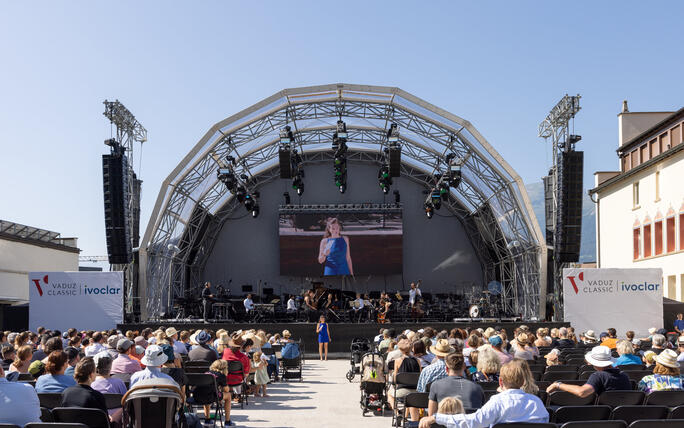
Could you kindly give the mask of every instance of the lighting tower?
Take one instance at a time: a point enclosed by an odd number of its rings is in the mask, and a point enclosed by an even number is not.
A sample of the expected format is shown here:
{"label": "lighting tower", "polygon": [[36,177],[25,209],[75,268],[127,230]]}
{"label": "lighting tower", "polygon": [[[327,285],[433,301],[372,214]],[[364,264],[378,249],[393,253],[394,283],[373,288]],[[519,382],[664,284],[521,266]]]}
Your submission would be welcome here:
{"label": "lighting tower", "polygon": [[[538,135],[551,143],[553,163],[548,176],[544,177],[545,189],[551,190],[550,206],[546,208],[547,217],[546,222],[546,242],[550,249],[549,256],[554,258],[549,261],[549,266],[554,266],[549,271],[550,281],[546,281],[555,286],[551,292],[553,293],[555,313],[559,314],[562,310],[562,269],[566,264],[561,257],[561,248],[566,238],[562,232],[566,226],[563,219],[566,218],[568,209],[564,203],[568,197],[566,190],[569,184],[564,182],[569,179],[568,175],[563,166],[568,164],[563,160],[571,158],[567,155],[575,151],[575,144],[581,140],[581,136],[570,133],[570,123],[580,110],[580,95],[570,96],[566,94],[551,110],[545,119],[539,124]],[[581,198],[579,202],[581,208]]]}
{"label": "lighting tower", "polygon": [[341,193],[345,193],[347,186],[347,169],[346,158],[347,146],[346,144],[348,136],[345,122],[338,120],[337,124],[336,131],[333,135],[332,149],[334,153],[334,182]]}

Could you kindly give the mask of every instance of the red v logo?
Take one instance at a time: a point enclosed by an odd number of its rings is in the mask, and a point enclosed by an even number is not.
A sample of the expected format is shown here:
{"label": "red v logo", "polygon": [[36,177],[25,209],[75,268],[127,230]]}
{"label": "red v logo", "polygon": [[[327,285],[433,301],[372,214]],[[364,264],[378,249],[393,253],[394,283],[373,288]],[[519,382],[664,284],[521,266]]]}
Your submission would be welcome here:
{"label": "red v logo", "polygon": [[[38,291],[40,296],[44,295],[40,284],[40,279],[34,279],[31,281],[33,281]],[[48,275],[45,275],[43,279],[44,284],[48,284]]]}
{"label": "red v logo", "polygon": [[[578,294],[578,287],[575,281],[575,277],[573,276],[569,276],[568,278],[571,283],[576,294]],[[578,276],[579,281],[583,281],[583,272],[580,272]]]}

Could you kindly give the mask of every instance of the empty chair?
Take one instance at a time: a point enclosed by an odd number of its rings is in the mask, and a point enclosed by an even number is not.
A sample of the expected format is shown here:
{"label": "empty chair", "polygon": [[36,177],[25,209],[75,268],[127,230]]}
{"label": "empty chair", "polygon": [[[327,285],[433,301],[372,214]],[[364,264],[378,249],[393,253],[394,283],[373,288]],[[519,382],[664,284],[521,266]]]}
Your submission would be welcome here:
{"label": "empty chair", "polygon": [[106,405],[108,409],[116,409],[122,407],[122,403],[123,395],[114,393],[103,393],[103,395],[105,399]]}
{"label": "empty chair", "polygon": [[590,405],[594,403],[597,397],[593,393],[586,397],[582,398],[568,392],[564,391],[555,391],[548,395],[546,404],[549,406],[577,406]]}
{"label": "empty chair", "polygon": [[562,423],[576,421],[609,420],[611,413],[611,407],[602,405],[584,405],[582,406],[562,406],[555,410],[553,422],[558,423]]}
{"label": "empty chair", "polygon": [[664,406],[673,407],[684,405],[684,391],[680,390],[675,391],[654,391],[646,396],[645,404],[650,405],[660,405]]}
{"label": "empty chair", "polygon": [[107,413],[102,410],[97,409],[74,407],[58,407],[51,410],[56,422],[79,423],[83,423],[92,428],[109,428],[109,418]]}
{"label": "empty chair", "polygon": [[630,424],[628,428],[679,428],[684,427],[684,419],[680,419],[676,420],[675,419],[659,420],[645,420],[641,419],[643,420],[638,420]]}
{"label": "empty chair", "polygon": [[573,365],[582,366],[585,364],[585,360],[584,357],[578,358],[580,357],[576,358],[572,357],[567,359],[566,362],[567,365]]}
{"label": "empty chair", "polygon": [[684,419],[684,406],[679,406],[672,409],[671,409],[669,417],[671,419]]}
{"label": "empty chair", "polygon": [[614,408],[610,419],[617,420],[622,420],[629,424],[640,419],[666,419],[668,412],[668,408],[664,406],[642,406],[625,405]]}
{"label": "empty chair", "polygon": [[282,372],[282,379],[299,379],[299,381],[302,381],[302,363],[301,358],[302,352],[301,356],[293,359],[282,358],[281,361],[283,371]]}
{"label": "empty chair", "polygon": [[577,372],[579,367],[578,365],[574,365],[564,364],[566,365],[550,366],[546,368],[546,372],[559,371],[573,371]]}
{"label": "empty chair", "polygon": [[39,393],[38,395],[40,406],[48,409],[52,409],[61,405],[62,399],[62,393]]}
{"label": "empty chair", "polygon": [[653,373],[653,372],[649,370],[632,370],[628,371],[624,371],[624,373],[628,375],[631,380],[640,381],[643,377],[654,374]]}
{"label": "empty chair", "polygon": [[614,407],[622,405],[640,405],[644,403],[645,394],[641,391],[604,391],[597,399],[597,404],[606,405]]}
{"label": "empty chair", "polygon": [[552,381],[576,380],[578,377],[578,373],[575,371],[552,371],[544,373],[542,380],[554,382]]}
{"label": "empty chair", "polygon": [[608,421],[585,421],[567,422],[560,426],[560,428],[627,428],[627,424],[623,421],[612,420]]}

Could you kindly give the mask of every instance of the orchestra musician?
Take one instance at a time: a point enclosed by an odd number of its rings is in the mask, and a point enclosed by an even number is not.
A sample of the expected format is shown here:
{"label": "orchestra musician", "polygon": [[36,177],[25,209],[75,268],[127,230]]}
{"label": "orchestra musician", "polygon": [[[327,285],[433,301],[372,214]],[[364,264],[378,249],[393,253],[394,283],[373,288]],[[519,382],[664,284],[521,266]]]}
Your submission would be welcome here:
{"label": "orchestra musician", "polygon": [[356,293],[356,298],[351,304],[351,308],[348,313],[351,321],[360,322],[363,313],[364,307],[364,301],[362,298],[360,293]]}
{"label": "orchestra musician", "polygon": [[418,284],[417,284],[413,282],[410,284],[409,297],[409,302],[411,307],[414,308],[418,297],[418,298],[422,298],[422,293],[419,287],[422,281],[423,280],[418,280]]}
{"label": "orchestra musician", "polygon": [[243,303],[245,310],[247,314],[251,314],[254,309],[254,304],[252,298],[252,294],[248,294],[244,300]]}
{"label": "orchestra musician", "polygon": [[389,312],[390,308],[392,304],[391,300],[389,296],[386,292],[382,292],[378,310],[377,321],[379,323],[389,323],[389,320],[387,316]]}
{"label": "orchestra musician", "polygon": [[211,316],[211,302],[214,296],[211,292],[211,284],[207,281],[203,290],[202,291],[201,295],[203,306],[203,321],[208,324],[208,320]]}
{"label": "orchestra musician", "polygon": [[318,309],[314,300],[315,298],[315,294],[313,290],[309,290],[306,294],[304,300],[304,307],[308,322],[314,322],[317,314],[318,313]]}

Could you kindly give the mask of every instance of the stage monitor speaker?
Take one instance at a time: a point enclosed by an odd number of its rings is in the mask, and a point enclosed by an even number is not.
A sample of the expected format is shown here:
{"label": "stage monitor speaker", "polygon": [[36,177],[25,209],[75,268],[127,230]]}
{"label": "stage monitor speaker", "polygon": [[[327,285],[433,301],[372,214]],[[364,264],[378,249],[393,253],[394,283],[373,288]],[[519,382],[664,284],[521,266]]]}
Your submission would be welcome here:
{"label": "stage monitor speaker", "polygon": [[558,175],[559,181],[558,212],[556,213],[557,225],[554,244],[556,260],[563,263],[574,263],[579,261],[581,236],[583,189],[583,151],[571,151],[562,154],[560,158]]}
{"label": "stage monitor speaker", "polygon": [[544,190],[545,212],[545,236],[547,245],[553,246],[554,236],[554,232],[553,228],[555,215],[554,209],[553,198],[554,182],[553,175],[553,170],[551,170],[549,175],[542,178],[543,182]]}
{"label": "stage monitor speaker", "polygon": [[390,177],[399,177],[401,173],[401,146],[395,147],[389,147],[389,159]]}
{"label": "stage monitor speaker", "polygon": [[127,200],[129,199],[128,176],[128,166],[126,156],[112,154],[103,156],[103,183],[105,224],[108,255],[110,264],[127,264],[131,262],[132,258],[131,231],[128,219],[131,213],[128,212]]}
{"label": "stage monitor speaker", "polygon": [[252,285],[242,285],[242,292],[245,293],[250,293],[254,290],[253,289]]}
{"label": "stage monitor speaker", "polygon": [[292,167],[291,154],[291,150],[279,148],[279,157],[280,179],[287,179],[292,178]]}

